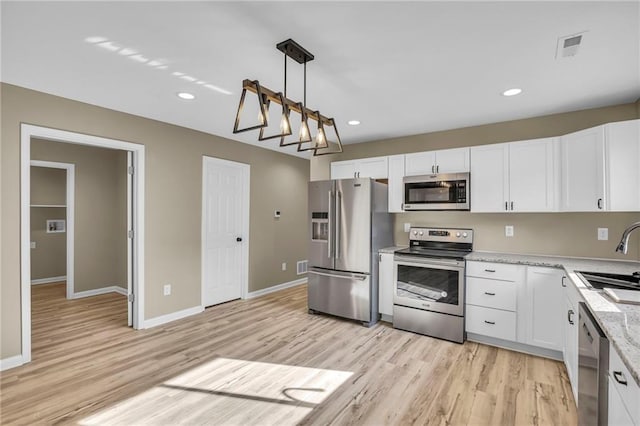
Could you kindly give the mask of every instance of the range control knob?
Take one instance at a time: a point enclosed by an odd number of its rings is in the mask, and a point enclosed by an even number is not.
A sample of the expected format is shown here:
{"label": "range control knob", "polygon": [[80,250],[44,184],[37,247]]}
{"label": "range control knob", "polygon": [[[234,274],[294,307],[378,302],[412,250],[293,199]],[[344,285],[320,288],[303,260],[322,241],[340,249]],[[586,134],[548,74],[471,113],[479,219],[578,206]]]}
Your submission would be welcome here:
{"label": "range control knob", "polygon": [[423,230],[422,232],[421,230],[419,233],[420,236],[423,236],[424,234]]}
{"label": "range control knob", "polygon": [[459,233],[458,231],[456,234],[456,238],[457,236],[459,238],[461,235],[460,231]]}
{"label": "range control knob", "polygon": [[419,232],[414,230],[413,233],[413,235],[417,235],[418,233]]}
{"label": "range control knob", "polygon": [[468,235],[465,231],[463,234],[463,238],[467,238]]}

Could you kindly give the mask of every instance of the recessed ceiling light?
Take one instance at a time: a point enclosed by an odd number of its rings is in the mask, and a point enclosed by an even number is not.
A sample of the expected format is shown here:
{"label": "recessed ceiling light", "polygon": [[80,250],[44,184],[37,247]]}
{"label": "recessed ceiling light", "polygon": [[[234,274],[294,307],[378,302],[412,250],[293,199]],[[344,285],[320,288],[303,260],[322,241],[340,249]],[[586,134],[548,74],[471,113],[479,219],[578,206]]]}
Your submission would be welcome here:
{"label": "recessed ceiling light", "polygon": [[514,96],[520,94],[522,91],[522,89],[518,88],[513,88],[506,90],[502,93],[504,97],[505,96]]}
{"label": "recessed ceiling light", "polygon": [[352,126],[356,126],[360,124],[360,121],[356,120],[349,120],[347,123],[347,124]]}
{"label": "recessed ceiling light", "polygon": [[191,100],[195,99],[195,95],[192,94],[187,92],[179,92],[178,94],[177,92],[177,96],[185,100]]}

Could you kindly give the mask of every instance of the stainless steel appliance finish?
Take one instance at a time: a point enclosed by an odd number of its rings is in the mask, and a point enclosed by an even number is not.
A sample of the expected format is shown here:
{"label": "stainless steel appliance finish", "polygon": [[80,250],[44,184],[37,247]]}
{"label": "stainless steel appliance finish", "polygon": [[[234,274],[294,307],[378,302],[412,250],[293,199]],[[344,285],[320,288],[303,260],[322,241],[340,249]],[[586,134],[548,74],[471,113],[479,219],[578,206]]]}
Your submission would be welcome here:
{"label": "stainless steel appliance finish", "polygon": [[393,229],[392,218],[387,209],[387,185],[366,178],[309,182],[309,212],[311,223],[309,258],[308,293],[308,306],[310,312],[322,312],[360,321],[369,326],[375,324],[378,318],[378,270],[377,253],[379,249],[393,244]]}
{"label": "stainless steel appliance finish", "polygon": [[578,380],[578,424],[582,426],[587,425],[603,426],[608,424],[608,386],[609,344],[608,340],[598,325],[585,303],[579,302],[579,335]]}
{"label": "stainless steel appliance finish", "polygon": [[411,176],[403,178],[404,186],[404,202],[403,206],[404,210],[470,210],[470,173],[444,173],[442,174],[437,174],[417,176]]}
{"label": "stainless steel appliance finish", "polygon": [[410,246],[406,249],[396,251],[394,258],[395,277],[394,282],[394,299],[393,322],[394,327],[462,343],[466,339],[464,319],[465,299],[465,264],[464,257],[472,250],[473,238],[473,231],[469,229],[414,228],[410,230]]}

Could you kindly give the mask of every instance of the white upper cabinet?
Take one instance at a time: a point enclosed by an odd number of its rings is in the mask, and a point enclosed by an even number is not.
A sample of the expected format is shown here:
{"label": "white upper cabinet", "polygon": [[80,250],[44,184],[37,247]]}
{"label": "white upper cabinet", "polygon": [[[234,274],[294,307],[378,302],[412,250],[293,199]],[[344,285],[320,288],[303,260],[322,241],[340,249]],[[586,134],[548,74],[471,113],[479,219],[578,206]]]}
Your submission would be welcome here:
{"label": "white upper cabinet", "polygon": [[606,210],[611,211],[640,211],[640,120],[623,121],[605,125],[605,155],[606,159],[605,176]]}
{"label": "white upper cabinet", "polygon": [[509,194],[508,189],[508,181],[509,155],[508,144],[501,144],[485,145],[471,148],[470,196],[471,208],[471,212],[503,212],[507,211]]}
{"label": "white upper cabinet", "polygon": [[550,138],[509,143],[509,192],[510,196],[509,205],[510,211],[519,212],[549,212],[557,209],[559,200],[559,156],[557,140]]}
{"label": "white upper cabinet", "polygon": [[562,136],[562,211],[640,211],[640,120],[631,120],[603,125]]}
{"label": "white upper cabinet", "polygon": [[332,162],[331,165],[331,179],[360,178],[386,179],[388,176],[388,157],[375,157],[352,160]]}
{"label": "white upper cabinet", "polygon": [[459,148],[424,152],[405,154],[405,176],[411,176],[438,173],[457,173],[469,171],[469,148]]}
{"label": "white upper cabinet", "polygon": [[403,212],[404,190],[403,178],[405,174],[405,155],[394,155],[388,157],[388,211],[391,213]]}
{"label": "white upper cabinet", "polygon": [[600,211],[605,209],[604,178],[604,125],[565,135],[561,137],[562,155],[562,211]]}
{"label": "white upper cabinet", "polygon": [[542,212],[555,211],[557,204],[557,184],[558,180],[557,161],[557,145],[552,138],[471,147],[471,212]]}

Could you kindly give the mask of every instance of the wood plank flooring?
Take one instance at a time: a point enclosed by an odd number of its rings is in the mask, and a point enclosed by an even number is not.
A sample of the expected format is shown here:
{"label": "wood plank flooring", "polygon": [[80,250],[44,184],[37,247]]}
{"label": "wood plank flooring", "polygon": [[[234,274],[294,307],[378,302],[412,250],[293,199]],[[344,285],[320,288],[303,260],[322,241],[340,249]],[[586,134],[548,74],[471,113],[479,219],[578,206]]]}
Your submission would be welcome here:
{"label": "wood plank flooring", "polygon": [[398,330],[383,322],[368,329],[355,322],[306,313],[306,285],[245,301],[236,301],[209,308],[202,314],[147,330],[136,331],[126,327],[126,304],[124,296],[111,294],[66,301],[63,284],[34,286],[32,293],[33,327],[33,363],[0,373],[0,419],[2,424],[121,424],[211,424],[400,425],[411,424],[456,425],[576,425],[576,410],[564,366],[558,362],[470,342],[460,345]]}

